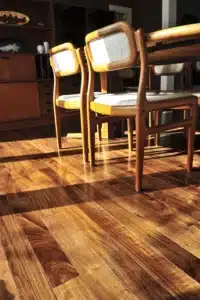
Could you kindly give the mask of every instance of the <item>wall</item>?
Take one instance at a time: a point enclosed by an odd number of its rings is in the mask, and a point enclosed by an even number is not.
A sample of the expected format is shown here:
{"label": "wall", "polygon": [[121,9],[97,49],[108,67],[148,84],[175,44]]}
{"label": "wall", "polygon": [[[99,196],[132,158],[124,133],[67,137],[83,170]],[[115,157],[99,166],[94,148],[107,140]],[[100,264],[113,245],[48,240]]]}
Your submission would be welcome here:
{"label": "wall", "polygon": [[161,28],[162,20],[162,1],[160,0],[152,0],[154,1],[146,0],[55,0],[55,2],[61,2],[65,3],[69,5],[77,6],[81,6],[93,8],[108,9],[109,4],[111,4],[130,7],[133,9],[133,27],[136,28],[143,28],[147,32],[159,29]]}
{"label": "wall", "polygon": [[186,14],[192,15],[198,18],[200,22],[200,1],[198,0],[191,0],[193,1],[186,0],[177,0],[177,16],[178,24],[181,24],[183,16]]}
{"label": "wall", "polygon": [[133,9],[133,25],[137,28],[142,27],[140,28],[144,28],[145,32],[148,32],[156,30],[161,29],[162,23],[162,1],[160,0],[136,0],[132,2],[134,2]]}
{"label": "wall", "polygon": [[132,7],[134,0],[133,1],[131,0],[55,0],[55,2],[59,2],[68,4],[69,5],[86,7],[91,8],[98,8],[107,9],[109,4],[121,5],[125,6]]}

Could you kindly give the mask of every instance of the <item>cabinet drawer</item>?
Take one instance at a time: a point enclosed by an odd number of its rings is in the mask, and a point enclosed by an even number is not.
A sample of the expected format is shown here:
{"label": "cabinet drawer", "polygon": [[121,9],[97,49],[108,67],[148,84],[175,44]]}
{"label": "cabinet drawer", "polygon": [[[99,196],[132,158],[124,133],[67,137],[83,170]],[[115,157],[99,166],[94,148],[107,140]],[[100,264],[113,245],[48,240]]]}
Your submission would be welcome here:
{"label": "cabinet drawer", "polygon": [[52,83],[46,83],[44,84],[40,84],[39,87],[40,106],[41,113],[44,114],[48,114],[48,113],[53,111],[53,87]]}
{"label": "cabinet drawer", "polygon": [[36,75],[35,58],[33,55],[25,55],[15,54],[11,55],[5,54],[6,55],[1,54],[0,57],[0,71],[1,69],[0,76],[0,81],[33,81],[36,79]]}
{"label": "cabinet drawer", "polygon": [[0,121],[7,121],[25,119],[35,117],[40,117],[39,98],[38,87],[37,83],[21,83],[23,84],[15,83],[6,84],[2,83],[0,86]]}

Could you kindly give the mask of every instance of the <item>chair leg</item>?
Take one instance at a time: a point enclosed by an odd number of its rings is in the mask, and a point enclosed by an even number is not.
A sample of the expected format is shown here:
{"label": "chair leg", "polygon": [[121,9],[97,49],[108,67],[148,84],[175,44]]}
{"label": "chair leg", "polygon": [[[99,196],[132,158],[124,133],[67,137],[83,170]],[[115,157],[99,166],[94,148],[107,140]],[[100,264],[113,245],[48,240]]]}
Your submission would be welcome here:
{"label": "chair leg", "polygon": [[128,142],[129,152],[131,152],[133,147],[133,122],[132,118],[128,118],[127,120],[128,136]]}
{"label": "chair leg", "polygon": [[97,124],[98,137],[100,142],[102,141],[102,133],[101,135],[102,124],[100,123]]}
{"label": "chair leg", "polygon": [[[149,119],[148,117],[149,124],[149,128],[151,128],[153,124],[153,112],[149,112]],[[152,146],[151,145],[151,140],[152,136],[150,134],[148,137],[148,147]]]}
{"label": "chair leg", "polygon": [[138,111],[136,117],[136,173],[135,188],[136,192],[140,192],[142,189],[142,185],[143,169],[144,153],[145,133],[145,116],[144,112],[142,112]]}
{"label": "chair leg", "polygon": [[[158,126],[160,125],[161,121],[161,113],[158,109],[155,113],[156,113],[155,118],[155,125]],[[160,133],[156,133],[155,138],[155,145],[158,146],[159,146],[160,142]]]}
{"label": "chair leg", "polygon": [[86,111],[84,114],[84,112],[81,108],[80,113],[81,125],[82,139],[83,155],[83,161],[84,163],[88,163],[89,160],[88,155],[88,135],[87,124]]}
{"label": "chair leg", "polygon": [[88,138],[89,154],[90,164],[91,166],[95,166],[95,115],[93,111],[89,110],[88,115]]}
{"label": "chair leg", "polygon": [[55,106],[54,109],[54,113],[55,127],[57,143],[57,147],[59,151],[62,147],[61,143],[62,133],[62,121],[61,108],[57,106]]}
{"label": "chair leg", "polygon": [[[188,128],[185,127],[184,130],[184,136],[186,140],[188,136]],[[184,110],[184,120],[186,120],[187,119],[189,114],[188,110]]]}
{"label": "chair leg", "polygon": [[193,161],[194,144],[196,128],[196,106],[194,105],[191,110],[192,116],[192,124],[189,128],[188,126],[188,145],[187,162],[187,172],[191,172],[192,171]]}

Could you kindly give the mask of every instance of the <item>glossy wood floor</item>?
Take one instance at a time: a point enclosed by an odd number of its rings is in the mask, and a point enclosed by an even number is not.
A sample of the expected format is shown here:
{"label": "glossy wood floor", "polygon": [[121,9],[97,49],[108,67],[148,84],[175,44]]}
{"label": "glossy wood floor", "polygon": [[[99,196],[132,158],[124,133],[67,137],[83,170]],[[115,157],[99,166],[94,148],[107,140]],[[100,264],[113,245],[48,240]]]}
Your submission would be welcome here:
{"label": "glossy wood floor", "polygon": [[61,156],[57,156],[55,138],[38,138],[36,133],[30,138],[27,133],[13,132],[8,134],[1,133],[0,154],[0,230],[1,237],[0,250],[0,299],[6,299],[75,300],[83,300],[176,299],[200,299],[200,170],[200,151],[196,150],[194,165],[196,169],[188,178],[185,172],[186,155],[181,151],[160,147],[146,148],[145,157],[144,194],[135,194],[133,186],[134,181],[135,153],[129,154],[126,140],[118,140],[110,143],[104,142],[102,146],[98,146],[97,167],[92,169],[82,164],[80,141],[72,140],[65,144],[67,150],[62,151]]}

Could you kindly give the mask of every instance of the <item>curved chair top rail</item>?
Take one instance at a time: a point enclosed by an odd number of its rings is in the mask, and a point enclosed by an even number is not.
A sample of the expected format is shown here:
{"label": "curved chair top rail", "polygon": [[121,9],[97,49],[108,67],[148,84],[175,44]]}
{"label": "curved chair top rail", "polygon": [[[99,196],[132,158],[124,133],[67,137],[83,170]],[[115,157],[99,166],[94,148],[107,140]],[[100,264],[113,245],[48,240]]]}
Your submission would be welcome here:
{"label": "curved chair top rail", "polygon": [[149,33],[146,36],[147,43],[150,47],[154,44],[163,42],[164,43],[172,43],[177,41],[188,40],[199,39],[200,37],[200,23],[195,23],[197,24],[193,24],[180,26],[164,29]]}
{"label": "curved chair top rail", "polygon": [[97,30],[93,32],[88,34],[85,39],[86,43],[86,50],[93,69],[96,72],[102,72],[118,70],[129,68],[137,62],[138,52],[134,32],[132,28],[128,24],[124,22],[118,22],[116,23]]}
{"label": "curved chair top rail", "polygon": [[74,44],[69,43],[65,43],[54,47],[49,51],[50,57],[50,61],[54,74],[58,77],[73,75],[74,75],[80,72],[80,67],[77,55],[77,51],[73,45]]}

